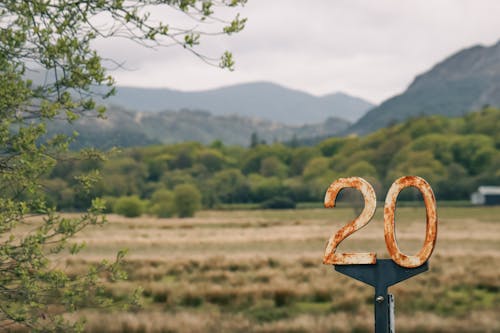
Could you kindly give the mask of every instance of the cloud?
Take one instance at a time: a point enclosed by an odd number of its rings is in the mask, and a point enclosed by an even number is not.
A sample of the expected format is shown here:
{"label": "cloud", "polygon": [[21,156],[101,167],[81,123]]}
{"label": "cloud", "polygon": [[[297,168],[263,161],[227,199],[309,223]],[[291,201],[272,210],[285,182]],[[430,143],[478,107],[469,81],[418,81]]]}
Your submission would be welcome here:
{"label": "cloud", "polygon": [[201,51],[211,55],[220,55],[226,48],[233,51],[238,69],[233,73],[208,66],[181,48],[169,48],[157,50],[144,49],[126,40],[103,41],[97,42],[96,46],[104,55],[125,63],[126,68],[134,69],[113,71],[119,85],[166,87],[187,90],[206,89],[234,83],[261,80],[271,81],[319,95],[339,90],[378,102],[404,90],[414,77],[458,50],[476,44],[492,44],[500,38],[499,1],[493,0],[445,0],[427,1],[409,0],[405,1],[391,0],[370,1],[366,0],[301,1],[293,0],[250,0],[240,14],[248,19],[247,28],[240,33],[230,37],[206,39],[202,41]]}

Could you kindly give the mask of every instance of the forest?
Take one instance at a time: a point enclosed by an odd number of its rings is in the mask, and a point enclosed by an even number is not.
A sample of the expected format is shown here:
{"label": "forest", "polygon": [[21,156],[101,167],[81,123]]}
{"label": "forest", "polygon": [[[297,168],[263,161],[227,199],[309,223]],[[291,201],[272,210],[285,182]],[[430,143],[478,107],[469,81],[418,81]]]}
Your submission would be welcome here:
{"label": "forest", "polygon": [[[374,187],[378,198],[383,198],[389,186],[396,178],[406,175],[419,175],[431,184],[438,200],[467,200],[479,185],[500,185],[500,109],[486,107],[455,119],[438,116],[423,116],[379,130],[367,136],[331,137],[313,146],[301,146],[297,142],[268,144],[258,140],[256,133],[247,147],[228,146],[219,141],[206,145],[195,142],[109,150],[104,158],[90,149],[83,152],[84,159],[70,152],[50,172],[43,181],[48,202],[61,211],[83,210],[89,206],[92,198],[101,197],[106,200],[108,212],[115,212],[130,216],[136,216],[146,213],[163,217],[175,215],[189,216],[199,208],[219,208],[229,204],[256,204],[264,208],[293,208],[297,203],[322,201],[326,189],[331,182],[340,177],[355,176],[365,177]],[[82,177],[95,184],[90,191],[78,191],[76,187],[81,186]],[[417,199],[410,193],[401,193],[401,200]],[[187,206],[187,212],[182,212],[176,207]]]}

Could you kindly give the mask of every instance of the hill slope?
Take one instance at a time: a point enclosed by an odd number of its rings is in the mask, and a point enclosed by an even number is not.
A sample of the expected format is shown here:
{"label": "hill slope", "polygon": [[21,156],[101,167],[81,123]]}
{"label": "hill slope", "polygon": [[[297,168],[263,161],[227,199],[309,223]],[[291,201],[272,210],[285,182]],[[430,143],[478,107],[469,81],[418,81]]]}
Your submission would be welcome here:
{"label": "hill slope", "polygon": [[206,110],[215,115],[236,115],[245,117],[258,118],[290,125],[301,125],[321,122],[331,117],[339,118],[354,122],[367,112],[373,105],[364,100],[341,93],[330,94],[319,97],[300,91],[290,89],[268,82],[255,82],[224,87],[205,91],[191,92],[185,92],[167,89],[156,89],[125,87],[117,87],[117,94],[109,99],[109,103],[129,109],[141,111],[156,111],[190,109]]}
{"label": "hill slope", "polygon": [[404,93],[389,99],[370,111],[349,129],[347,133],[365,134],[393,123],[400,122],[409,118],[426,114],[431,115],[435,114],[447,116],[459,116],[471,111],[479,109],[485,105],[500,106],[500,42],[490,47],[476,46],[460,51],[434,66],[431,70],[416,77],[413,82]]}
{"label": "hill slope", "polygon": [[120,147],[143,146],[161,143],[174,143],[186,141],[196,141],[207,144],[220,139],[224,144],[248,146],[253,132],[257,133],[260,140],[264,140],[268,142],[279,141],[289,141],[295,138],[299,139],[318,136],[329,136],[334,135],[348,128],[350,123],[342,119],[330,118],[324,122],[315,124],[298,126],[291,126],[253,118],[248,118],[237,116],[213,116],[209,112],[185,110],[179,111],[147,112],[138,112],[126,110],[118,107],[110,107],[106,113],[107,119],[102,119],[85,117],[74,122],[72,126],[60,121],[53,122],[49,128],[49,133],[64,133],[70,136],[73,131],[77,131],[79,135],[72,148],[94,147],[105,149],[116,146]]}

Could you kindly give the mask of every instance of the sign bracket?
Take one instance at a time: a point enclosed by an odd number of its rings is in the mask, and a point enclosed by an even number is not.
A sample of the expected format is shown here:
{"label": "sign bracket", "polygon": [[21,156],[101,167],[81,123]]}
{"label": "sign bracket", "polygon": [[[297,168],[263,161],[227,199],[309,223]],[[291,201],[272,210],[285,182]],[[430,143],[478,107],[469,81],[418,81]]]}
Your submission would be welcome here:
{"label": "sign bracket", "polygon": [[370,285],[375,288],[374,304],[375,316],[375,333],[395,333],[394,314],[394,299],[393,295],[388,293],[388,288],[393,285],[426,271],[429,269],[428,261],[418,267],[412,268],[408,268],[400,266],[390,259],[378,259],[375,264],[334,265],[335,270],[343,274]]}

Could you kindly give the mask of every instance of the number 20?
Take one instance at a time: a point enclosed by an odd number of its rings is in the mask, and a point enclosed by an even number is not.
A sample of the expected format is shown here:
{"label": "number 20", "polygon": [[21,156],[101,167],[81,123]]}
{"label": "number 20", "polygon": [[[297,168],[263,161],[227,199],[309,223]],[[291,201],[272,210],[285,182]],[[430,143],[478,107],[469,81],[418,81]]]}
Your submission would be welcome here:
{"label": "number 20", "polygon": [[[430,258],[435,245],[437,233],[437,218],[435,197],[429,184],[422,178],[415,176],[407,176],[397,179],[391,186],[387,194],[384,209],[384,231],[386,247],[393,261],[402,267],[411,268],[417,267],[423,264]],[[333,182],[328,189],[325,196],[324,204],[326,208],[333,208],[338,194],[343,188],[355,188],[362,193],[364,200],[364,208],[360,215],[331,236],[326,247],[323,262],[325,264],[343,265],[356,264],[376,264],[376,253],[335,253],[339,244],[346,238],[369,223],[375,212],[376,204],[376,196],[372,186],[365,180],[359,177],[351,177],[349,178],[341,178]],[[411,186],[416,187],[422,194],[426,209],[426,235],[423,247],[417,254],[412,256],[406,255],[399,250],[395,236],[395,226],[394,215],[398,194],[405,188]]]}

